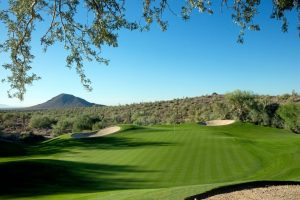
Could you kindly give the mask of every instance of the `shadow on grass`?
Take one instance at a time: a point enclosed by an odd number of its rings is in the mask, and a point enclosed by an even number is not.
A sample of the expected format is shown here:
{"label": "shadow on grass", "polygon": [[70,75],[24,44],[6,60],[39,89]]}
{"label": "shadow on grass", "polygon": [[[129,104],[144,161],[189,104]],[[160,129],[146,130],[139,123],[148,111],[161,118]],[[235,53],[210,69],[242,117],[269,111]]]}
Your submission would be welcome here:
{"label": "shadow on grass", "polygon": [[23,145],[20,144],[7,141],[4,141],[0,140],[0,157],[6,157],[21,156],[25,156],[26,154],[26,150]]}
{"label": "shadow on grass", "polygon": [[147,171],[139,170],[131,166],[115,165],[96,164],[77,162],[42,159],[32,159],[30,160],[25,160],[2,163],[0,163],[0,199],[7,197],[37,196],[42,195],[53,194],[93,192],[100,191],[127,189],[145,187],[148,183],[135,179],[130,179],[120,178],[120,175],[128,173],[142,173]]}
{"label": "shadow on grass", "polygon": [[168,146],[173,145],[172,143],[155,141],[143,141],[134,139],[119,137],[111,137],[108,136],[104,137],[92,138],[70,139],[59,139],[28,148],[28,155],[46,155],[59,153],[66,152],[78,149],[91,150],[99,149],[113,150],[133,148],[138,148],[154,146]]}
{"label": "shadow on grass", "polygon": [[238,191],[263,187],[275,186],[290,185],[300,185],[300,182],[298,181],[254,181],[252,182],[248,182],[239,184],[224,186],[217,188],[211,190],[203,193],[185,198],[185,200],[196,200],[205,199],[216,195]]}

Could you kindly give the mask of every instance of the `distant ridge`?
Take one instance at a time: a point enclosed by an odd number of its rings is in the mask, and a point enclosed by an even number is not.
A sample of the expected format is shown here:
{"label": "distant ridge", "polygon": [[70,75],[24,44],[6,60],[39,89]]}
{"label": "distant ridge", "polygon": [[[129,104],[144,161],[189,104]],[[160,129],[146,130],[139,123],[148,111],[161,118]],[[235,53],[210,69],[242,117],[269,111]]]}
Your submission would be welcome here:
{"label": "distant ridge", "polygon": [[91,103],[83,99],[70,94],[64,94],[64,93],[57,96],[56,96],[44,103],[29,107],[25,109],[53,109],[64,108],[83,107],[102,106],[104,105],[94,104],[96,103]]}

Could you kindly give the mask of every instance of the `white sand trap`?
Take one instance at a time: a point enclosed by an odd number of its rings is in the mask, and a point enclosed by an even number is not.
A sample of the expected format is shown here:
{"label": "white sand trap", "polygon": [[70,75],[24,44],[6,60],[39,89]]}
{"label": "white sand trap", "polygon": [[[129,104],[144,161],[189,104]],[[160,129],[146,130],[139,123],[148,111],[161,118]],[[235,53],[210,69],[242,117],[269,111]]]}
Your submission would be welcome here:
{"label": "white sand trap", "polygon": [[118,132],[121,128],[118,126],[112,126],[114,127],[110,127],[99,130],[101,131],[90,133],[78,133],[72,134],[72,137],[77,139],[82,138],[86,138],[99,137],[111,134]]}
{"label": "white sand trap", "polygon": [[240,191],[236,191],[228,193],[216,195],[205,199],[208,200],[240,200],[244,199],[263,200],[299,200],[300,198],[300,186],[298,185],[288,185],[284,186],[273,186],[260,188],[248,189]]}
{"label": "white sand trap", "polygon": [[118,132],[121,128],[118,126],[112,126],[114,127],[110,127],[102,129],[95,134],[94,134],[88,137],[98,137],[107,135],[112,134]]}
{"label": "white sand trap", "polygon": [[202,123],[203,125],[210,126],[222,126],[232,124],[236,121],[234,120],[210,120],[212,121],[207,121]]}

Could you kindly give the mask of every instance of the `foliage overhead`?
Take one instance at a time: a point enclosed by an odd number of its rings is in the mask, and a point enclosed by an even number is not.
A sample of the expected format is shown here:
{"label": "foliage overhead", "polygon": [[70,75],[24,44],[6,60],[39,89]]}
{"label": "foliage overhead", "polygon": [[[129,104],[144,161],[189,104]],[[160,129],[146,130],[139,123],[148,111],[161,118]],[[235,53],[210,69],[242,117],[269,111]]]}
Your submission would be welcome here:
{"label": "foliage overhead", "polygon": [[[178,15],[173,11],[174,3],[169,0],[143,0],[143,9],[141,16],[143,23],[138,23],[139,19],[135,21],[129,20],[126,11],[127,0],[85,0],[83,1],[75,0],[10,0],[8,1],[0,1],[1,6],[0,11],[0,22],[5,28],[7,34],[0,46],[0,53],[9,55],[10,59],[10,63],[4,63],[3,67],[11,73],[8,77],[2,80],[10,84],[9,97],[15,97],[23,101],[27,86],[33,83],[33,81],[40,79],[38,75],[30,72],[32,63],[34,56],[31,47],[34,32],[42,33],[39,38],[44,50],[58,42],[63,43],[64,47],[68,53],[66,60],[66,66],[70,68],[74,67],[78,74],[84,87],[91,91],[91,82],[85,74],[83,62],[95,60],[99,63],[108,64],[108,60],[101,55],[101,51],[104,45],[118,47],[118,32],[120,29],[135,30],[150,30],[150,25],[155,22],[159,24],[163,31],[167,29],[167,20],[163,18],[163,13],[168,12]],[[243,43],[243,38],[246,29],[257,31],[260,29],[259,25],[253,22],[254,17],[258,14],[258,8],[261,3],[260,0],[221,0],[213,2],[217,4],[221,1],[221,6],[231,11],[233,20],[241,29],[240,33],[238,37],[238,42]],[[284,32],[288,31],[288,24],[285,12],[295,10],[299,16],[300,0],[272,0],[273,10],[271,14],[271,18],[283,21],[282,30]],[[212,4],[213,0],[189,0],[187,1],[182,1],[180,14],[184,20],[188,20],[192,12],[196,10],[202,13],[213,14]],[[87,15],[86,19],[82,19],[82,15]],[[41,27],[48,27],[41,31]],[[42,22],[45,26],[39,26]]]}

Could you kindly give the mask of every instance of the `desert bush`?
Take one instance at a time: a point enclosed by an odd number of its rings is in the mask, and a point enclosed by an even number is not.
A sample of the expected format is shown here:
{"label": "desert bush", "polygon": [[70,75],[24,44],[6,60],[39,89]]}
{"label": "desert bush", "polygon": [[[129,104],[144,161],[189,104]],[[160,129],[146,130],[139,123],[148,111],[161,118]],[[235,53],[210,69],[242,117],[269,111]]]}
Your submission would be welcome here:
{"label": "desert bush", "polygon": [[274,115],[272,119],[272,123],[271,126],[277,128],[284,128],[284,122],[282,118],[277,114],[275,115]]}
{"label": "desert bush", "polygon": [[53,130],[53,132],[56,136],[57,135],[68,132],[72,131],[73,125],[73,119],[65,118],[60,119],[58,122],[56,122],[58,123],[52,126]]}
{"label": "desert bush", "polygon": [[36,116],[32,116],[29,123],[29,127],[34,128],[41,129],[45,128],[43,129],[49,129],[53,126],[52,125],[56,123],[56,120],[53,118],[48,116],[44,116],[34,115]]}
{"label": "desert bush", "polygon": [[262,116],[260,111],[256,109],[251,109],[248,114],[248,116],[247,121],[253,123],[257,125],[261,124],[262,120]]}
{"label": "desert bush", "polygon": [[95,119],[92,117],[88,115],[82,115],[84,116],[80,116],[76,118],[75,119],[73,125],[73,132],[76,132],[84,130],[92,130],[92,127],[95,122]]}
{"label": "desert bush", "polygon": [[1,123],[4,128],[9,127],[14,127],[16,124],[17,119],[17,115],[14,113],[4,113],[3,115],[2,113],[1,119]]}
{"label": "desert bush", "polygon": [[96,123],[92,125],[92,130],[95,131],[99,130],[105,127],[105,124],[102,122],[96,122]]}
{"label": "desert bush", "polygon": [[278,103],[274,103],[268,102],[268,104],[262,106],[261,111],[262,109],[262,125],[269,126],[273,126],[274,123],[275,127],[279,127],[280,125],[280,118],[278,118],[277,111],[279,109],[279,105]]}
{"label": "desert bush", "polygon": [[212,107],[213,109],[212,113],[215,115],[214,119],[230,119],[231,117],[230,109],[228,105],[224,102],[214,102]]}
{"label": "desert bush", "polygon": [[272,123],[272,118],[267,112],[263,111],[261,112],[261,116],[262,122],[261,120],[261,125],[266,126],[270,126]]}
{"label": "desert bush", "polygon": [[300,133],[300,104],[290,103],[289,104],[283,105],[278,109],[278,115],[282,118],[284,122],[284,126],[292,131],[296,133]]}
{"label": "desert bush", "polygon": [[231,112],[234,118],[235,118],[241,121],[246,121],[247,118],[250,111],[255,108],[256,105],[255,96],[252,92],[246,91],[237,90],[233,92],[226,94],[225,97],[231,108]]}
{"label": "desert bush", "polygon": [[4,123],[3,122],[3,116],[6,114],[4,113],[0,113],[0,124]]}

